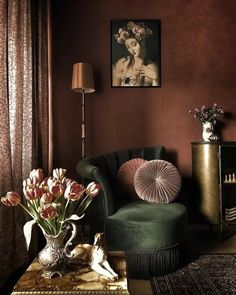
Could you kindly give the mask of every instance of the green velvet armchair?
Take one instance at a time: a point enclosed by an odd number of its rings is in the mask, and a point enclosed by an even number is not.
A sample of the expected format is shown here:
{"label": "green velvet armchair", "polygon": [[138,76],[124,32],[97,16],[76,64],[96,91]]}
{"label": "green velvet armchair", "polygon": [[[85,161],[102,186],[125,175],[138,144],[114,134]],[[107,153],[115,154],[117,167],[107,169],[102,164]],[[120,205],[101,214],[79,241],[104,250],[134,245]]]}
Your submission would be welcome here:
{"label": "green velvet armchair", "polygon": [[164,146],[149,147],[124,150],[101,155],[95,155],[82,159],[77,165],[77,173],[86,180],[98,182],[102,187],[100,194],[92,202],[90,214],[91,235],[97,232],[105,232],[109,251],[124,251],[126,254],[126,260],[130,277],[139,278],[148,278],[151,276],[162,275],[176,270],[183,262],[181,247],[184,239],[187,222],[187,211],[184,205],[177,202],[173,202],[166,204],[152,203],[142,200],[135,200],[126,194],[117,179],[117,173],[122,164],[131,159],[140,158],[147,160],[160,159],[165,159],[166,153]]}

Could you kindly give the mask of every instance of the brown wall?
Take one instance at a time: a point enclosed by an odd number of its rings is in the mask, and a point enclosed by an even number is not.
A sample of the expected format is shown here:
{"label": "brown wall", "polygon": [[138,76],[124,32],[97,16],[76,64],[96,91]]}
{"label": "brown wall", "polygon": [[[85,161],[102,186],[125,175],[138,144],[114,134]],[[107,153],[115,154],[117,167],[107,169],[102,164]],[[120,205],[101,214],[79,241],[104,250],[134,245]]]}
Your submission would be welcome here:
{"label": "brown wall", "polygon": [[[173,154],[173,158],[182,175],[187,178],[191,176],[191,141],[201,141],[201,124],[189,114],[188,110],[196,106],[207,105],[215,103],[223,106],[224,110],[231,113],[231,118],[224,120],[224,125],[221,129],[222,139],[226,141],[236,141],[236,104],[235,100],[236,92],[236,0],[191,0],[131,0],[127,1],[107,0],[68,0],[53,0],[53,25],[52,29],[53,37],[53,96],[54,118],[54,167],[62,167],[67,169],[69,175],[76,176],[75,167],[81,155],[80,147],[81,95],[70,91],[73,62],[90,62],[94,68],[96,93],[86,95],[87,147],[87,155],[134,147],[163,145]],[[110,69],[111,64],[110,47],[110,20],[115,19],[161,19],[161,56],[162,88],[143,88],[133,89],[111,88],[111,80]]]}

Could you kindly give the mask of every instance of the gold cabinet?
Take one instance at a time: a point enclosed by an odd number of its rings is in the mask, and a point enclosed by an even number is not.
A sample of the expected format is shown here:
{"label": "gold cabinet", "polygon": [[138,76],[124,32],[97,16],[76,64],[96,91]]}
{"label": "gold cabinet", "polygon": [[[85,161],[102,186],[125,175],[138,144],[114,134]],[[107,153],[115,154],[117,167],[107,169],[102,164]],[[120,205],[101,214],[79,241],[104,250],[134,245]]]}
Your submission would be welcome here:
{"label": "gold cabinet", "polygon": [[219,156],[218,158],[219,145],[218,143],[194,142],[192,145],[192,170],[193,176],[199,195],[199,202],[198,207],[203,221],[207,223],[212,224],[219,224],[220,220],[220,203],[219,172]]}
{"label": "gold cabinet", "polygon": [[210,142],[192,142],[192,170],[193,176],[199,196],[199,209],[201,216],[206,223],[211,224],[218,224],[222,230],[223,225],[236,224],[236,142],[222,142],[218,143]]}

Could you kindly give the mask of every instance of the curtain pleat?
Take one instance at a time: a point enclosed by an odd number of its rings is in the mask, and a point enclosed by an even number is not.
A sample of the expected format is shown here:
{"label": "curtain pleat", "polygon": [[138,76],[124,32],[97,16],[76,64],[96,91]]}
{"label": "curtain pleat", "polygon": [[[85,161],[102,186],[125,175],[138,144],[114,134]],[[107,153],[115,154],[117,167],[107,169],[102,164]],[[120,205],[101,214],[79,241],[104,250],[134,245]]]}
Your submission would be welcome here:
{"label": "curtain pleat", "polygon": [[[22,182],[33,168],[43,168],[47,173],[48,163],[48,96],[47,29],[47,0],[0,0],[0,82],[0,196],[4,196],[7,191],[16,191],[22,194]],[[28,263],[29,255],[26,249],[23,234],[23,226],[28,218],[20,207],[10,208],[0,205],[0,287],[14,270]]]}
{"label": "curtain pleat", "polygon": [[1,166],[0,173],[0,181],[1,195],[5,191],[12,186],[11,161],[11,152],[10,135],[8,131],[9,129],[8,99],[8,90],[7,67],[8,67],[7,58],[8,51],[7,46],[7,15],[8,15],[7,11],[8,4],[7,6],[7,1],[0,1],[0,19],[2,20],[0,23],[0,66],[1,70],[0,75],[1,73],[0,84],[0,110],[1,114],[0,127],[0,162]]}
{"label": "curtain pleat", "polygon": [[44,0],[40,0],[36,1],[32,0],[32,6],[31,13],[33,21],[32,26],[33,48],[33,75],[34,79],[33,90],[34,115],[35,123],[35,146],[37,158],[37,165],[41,168],[47,173],[48,169],[48,129],[49,113],[48,106],[49,108],[48,99],[48,45],[47,26],[48,28],[47,17],[48,3]]}
{"label": "curtain pleat", "polygon": [[32,139],[33,141],[32,130],[33,126],[32,121],[32,50],[31,31],[30,4],[28,0],[24,0],[20,1],[8,1],[8,73],[9,105],[10,127],[11,149],[14,190],[21,191],[22,187],[22,181],[28,174],[32,166],[32,156],[34,152],[32,148]]}

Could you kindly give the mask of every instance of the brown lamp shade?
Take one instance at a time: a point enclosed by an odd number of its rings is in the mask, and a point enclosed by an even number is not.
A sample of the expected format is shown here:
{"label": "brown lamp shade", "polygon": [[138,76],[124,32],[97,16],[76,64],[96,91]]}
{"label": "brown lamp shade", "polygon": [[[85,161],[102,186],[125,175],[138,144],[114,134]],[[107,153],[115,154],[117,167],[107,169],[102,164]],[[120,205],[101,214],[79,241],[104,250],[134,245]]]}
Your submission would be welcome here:
{"label": "brown lamp shade", "polygon": [[85,93],[91,93],[95,91],[94,85],[93,74],[92,66],[90,64],[86,63],[75,63],[73,66],[72,86],[72,91],[80,93],[84,92]]}

